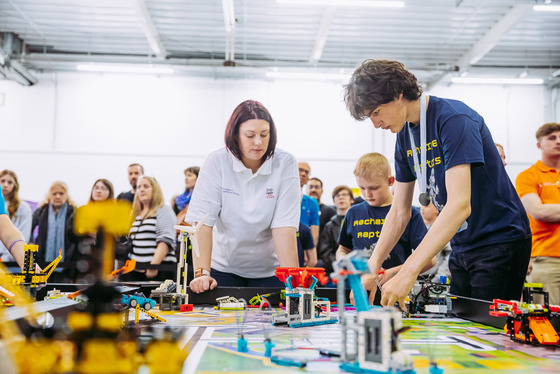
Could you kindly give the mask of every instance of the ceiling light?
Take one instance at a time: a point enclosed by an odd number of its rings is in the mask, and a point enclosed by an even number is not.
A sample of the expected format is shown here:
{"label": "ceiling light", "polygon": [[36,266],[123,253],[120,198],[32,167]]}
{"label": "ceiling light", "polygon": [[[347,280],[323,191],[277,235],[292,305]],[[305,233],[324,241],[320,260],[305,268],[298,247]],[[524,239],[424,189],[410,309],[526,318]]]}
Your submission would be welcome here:
{"label": "ceiling light", "polygon": [[140,66],[122,65],[93,65],[81,64],[77,66],[77,70],[82,71],[105,72],[135,73],[167,74],[172,74],[174,71],[174,69],[167,67]]}
{"label": "ceiling light", "polygon": [[310,73],[282,72],[273,71],[265,73],[268,78],[292,79],[311,80],[348,81],[352,75],[348,74],[322,73]]}
{"label": "ceiling light", "polygon": [[534,5],[533,8],[534,11],[549,12],[560,12],[560,6],[558,5]]}
{"label": "ceiling light", "polygon": [[544,82],[544,80],[539,78],[527,79],[529,78],[498,78],[476,77],[454,77],[450,79],[453,83],[468,84],[495,84],[518,85],[542,85]]}
{"label": "ceiling light", "polygon": [[401,8],[405,6],[405,1],[389,1],[367,0],[277,0],[278,3],[296,4],[313,5],[320,5],[343,6],[366,7],[378,7],[397,8]]}

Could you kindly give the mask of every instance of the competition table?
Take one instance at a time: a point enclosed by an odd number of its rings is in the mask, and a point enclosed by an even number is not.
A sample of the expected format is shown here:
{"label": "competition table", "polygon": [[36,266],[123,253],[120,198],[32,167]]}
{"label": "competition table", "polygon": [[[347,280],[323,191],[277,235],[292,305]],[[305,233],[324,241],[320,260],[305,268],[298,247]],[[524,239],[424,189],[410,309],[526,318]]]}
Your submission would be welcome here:
{"label": "competition table", "polygon": [[[271,314],[278,311],[277,307],[271,311],[249,310],[245,312],[215,310],[212,306],[197,305],[197,299],[204,304],[220,296],[248,297],[264,290],[250,289],[221,288],[207,294],[191,295],[191,301],[195,303],[195,310],[191,312],[160,312],[167,321],[167,326],[185,330],[181,343],[189,353],[182,373],[249,373],[288,372],[337,373],[341,371],[336,357],[321,355],[320,351],[340,351],[341,337],[341,325],[337,324],[295,328],[284,326],[270,326]],[[478,322],[455,317],[426,317],[403,319],[403,325],[412,327],[402,334],[401,347],[412,356],[417,373],[428,373],[429,361],[433,360],[447,373],[560,373],[560,348],[527,345],[512,341],[503,331],[505,318],[490,317],[488,313],[490,303],[471,299],[455,298],[453,314],[470,318]],[[263,343],[268,336],[275,345],[276,350],[291,349],[280,354],[284,357],[304,358],[309,359],[304,369],[272,364],[269,358],[264,357],[265,347]],[[248,341],[248,353],[237,352],[237,342],[240,332]],[[331,296],[335,289],[318,289],[317,294]],[[156,324],[151,326],[161,328],[164,324]],[[350,315],[356,311],[345,311]]]}
{"label": "competition table", "polygon": [[[213,305],[217,297],[232,296],[248,300],[254,295],[281,290],[246,289],[221,287],[205,294],[190,294],[190,302],[194,304],[194,311],[188,312],[151,310],[166,319],[167,323],[155,322],[145,315],[141,315],[140,327],[153,331],[154,336],[160,335],[166,330],[171,330],[178,339],[178,343],[188,354],[181,373],[288,373],[292,372],[327,373],[340,373],[338,358],[321,354],[325,352],[340,351],[342,333],[340,323],[296,328],[270,325],[271,314],[281,310],[276,307],[270,311],[251,309],[243,312],[215,310]],[[504,318],[489,317],[488,312],[490,303],[472,299],[458,298],[452,302],[451,317],[431,316],[403,319],[403,325],[411,327],[401,335],[401,348],[412,356],[416,373],[428,373],[429,364],[432,360],[447,373],[560,373],[560,348],[527,345],[512,341],[503,331]],[[273,364],[265,355],[265,338],[270,339],[283,357],[309,360],[303,369]],[[149,291],[156,287],[153,282],[138,284],[128,284],[127,292],[137,288],[149,296]],[[242,353],[237,350],[238,336],[242,333],[248,342],[248,352]],[[317,295],[334,300],[335,290],[318,288]],[[274,295],[269,298],[274,306],[278,301]],[[352,315],[356,311],[345,311],[345,315]],[[557,329],[558,321],[552,321]]]}

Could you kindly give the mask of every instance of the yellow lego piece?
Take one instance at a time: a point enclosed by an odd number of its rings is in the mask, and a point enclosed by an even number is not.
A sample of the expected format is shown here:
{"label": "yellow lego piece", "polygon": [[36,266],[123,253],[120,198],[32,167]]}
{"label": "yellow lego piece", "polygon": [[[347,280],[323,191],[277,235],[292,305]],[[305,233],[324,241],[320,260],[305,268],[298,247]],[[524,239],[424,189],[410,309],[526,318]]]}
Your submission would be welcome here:
{"label": "yellow lego piece", "polygon": [[101,228],[105,234],[104,242],[103,265],[102,275],[109,278],[114,266],[114,235],[127,235],[133,222],[133,218],[131,214],[132,209],[130,203],[126,201],[116,200],[114,201],[94,202],[78,208],[75,213],[74,222],[74,230],[76,234],[81,235],[97,233]]}
{"label": "yellow lego piece", "polygon": [[180,373],[187,355],[185,351],[181,350],[177,342],[162,340],[164,341],[154,341],[150,343],[146,349],[145,360],[150,369],[150,374]]}
{"label": "yellow lego piece", "polygon": [[97,316],[96,325],[101,330],[108,331],[112,331],[114,332],[120,330],[122,323],[122,317],[120,313],[105,313]]}
{"label": "yellow lego piece", "polygon": [[543,288],[543,284],[541,283],[525,283],[524,286],[524,288]]}
{"label": "yellow lego piece", "polygon": [[131,204],[126,201],[116,200],[118,201],[108,201],[91,203],[81,207],[76,210],[74,221],[74,230],[78,235],[95,234],[101,227],[106,234],[119,235],[124,235],[128,233],[133,221],[131,214],[132,209]]}
{"label": "yellow lego piece", "polygon": [[91,314],[78,312],[73,312],[68,315],[68,325],[73,331],[77,331],[86,330],[91,328],[93,324],[93,317]]}
{"label": "yellow lego piece", "polygon": [[82,358],[78,366],[78,373],[105,374],[109,374],[132,373],[136,371],[135,359],[135,355],[130,354],[130,350],[121,350],[119,346],[120,343],[115,340],[107,339],[90,339],[83,344],[82,351]]}

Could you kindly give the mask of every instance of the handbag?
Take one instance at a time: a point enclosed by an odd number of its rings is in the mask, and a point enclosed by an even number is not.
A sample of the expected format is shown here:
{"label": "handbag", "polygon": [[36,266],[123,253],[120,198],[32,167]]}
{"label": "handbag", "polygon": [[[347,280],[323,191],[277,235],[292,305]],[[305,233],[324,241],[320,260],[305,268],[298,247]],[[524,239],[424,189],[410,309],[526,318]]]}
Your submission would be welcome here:
{"label": "handbag", "polygon": [[[125,236],[121,236],[118,241],[115,248],[115,259],[117,260],[126,261],[129,257],[133,250],[133,241],[136,237],[137,231],[132,237],[130,233]],[[138,230],[140,228],[144,220],[144,217],[138,226]]]}

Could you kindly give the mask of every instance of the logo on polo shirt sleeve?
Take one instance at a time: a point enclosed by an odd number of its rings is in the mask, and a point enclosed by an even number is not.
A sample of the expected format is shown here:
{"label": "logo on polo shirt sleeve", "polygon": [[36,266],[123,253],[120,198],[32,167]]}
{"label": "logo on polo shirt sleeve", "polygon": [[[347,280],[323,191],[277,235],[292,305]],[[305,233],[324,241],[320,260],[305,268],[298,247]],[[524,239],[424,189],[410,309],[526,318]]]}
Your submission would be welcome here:
{"label": "logo on polo shirt sleeve", "polygon": [[274,195],[273,188],[266,188],[266,197],[267,199],[272,198],[274,198]]}

